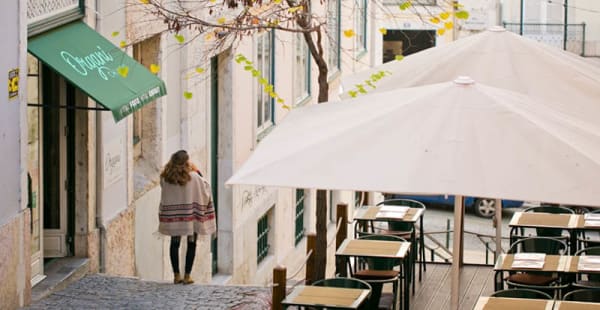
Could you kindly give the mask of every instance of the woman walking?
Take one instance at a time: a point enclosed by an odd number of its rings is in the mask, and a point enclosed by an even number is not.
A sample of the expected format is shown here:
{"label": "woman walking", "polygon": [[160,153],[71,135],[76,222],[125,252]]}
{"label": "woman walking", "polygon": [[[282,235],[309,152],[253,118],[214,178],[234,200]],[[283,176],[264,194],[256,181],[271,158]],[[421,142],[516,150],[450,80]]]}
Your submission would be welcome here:
{"label": "woman walking", "polygon": [[[212,202],[210,185],[194,168],[195,166],[190,162],[188,153],[183,149],[173,154],[161,174],[161,200],[159,210],[159,232],[165,235],[171,236],[170,249],[170,258],[174,276],[174,283],[190,284],[194,282],[190,276],[195,256],[197,235],[212,235],[216,230],[216,224],[215,211]],[[179,267],[179,249],[182,236],[187,236],[187,252],[185,258],[185,273],[182,279]]]}

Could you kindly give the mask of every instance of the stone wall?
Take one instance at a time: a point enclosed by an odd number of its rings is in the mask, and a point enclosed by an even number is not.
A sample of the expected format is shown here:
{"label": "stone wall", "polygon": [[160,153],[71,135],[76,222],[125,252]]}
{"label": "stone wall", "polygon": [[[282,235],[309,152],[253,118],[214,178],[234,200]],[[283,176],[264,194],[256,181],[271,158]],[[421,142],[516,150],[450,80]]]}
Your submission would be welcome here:
{"label": "stone wall", "polygon": [[30,303],[31,297],[31,263],[30,240],[29,208],[6,224],[0,227],[0,280],[0,309],[15,309],[19,307]]}
{"label": "stone wall", "polygon": [[110,275],[131,276],[135,276],[135,257],[134,252],[135,244],[134,240],[135,236],[134,225],[135,225],[134,218],[134,208],[128,208],[115,217],[111,222],[106,225],[105,261],[105,273]]}

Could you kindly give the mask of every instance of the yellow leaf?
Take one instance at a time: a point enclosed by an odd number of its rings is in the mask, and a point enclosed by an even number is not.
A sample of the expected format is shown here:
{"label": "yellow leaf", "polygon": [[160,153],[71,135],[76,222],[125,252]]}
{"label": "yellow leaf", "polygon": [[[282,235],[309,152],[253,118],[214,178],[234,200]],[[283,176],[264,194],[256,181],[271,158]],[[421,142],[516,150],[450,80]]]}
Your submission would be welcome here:
{"label": "yellow leaf", "polygon": [[179,34],[175,34],[174,36],[176,40],[180,43],[184,43],[185,39],[183,35]]}
{"label": "yellow leaf", "polygon": [[190,92],[185,91],[183,94],[184,98],[188,100],[192,98],[193,94]]}
{"label": "yellow leaf", "polygon": [[355,37],[355,33],[353,29],[346,29],[348,30],[344,30],[344,36],[348,37],[349,38],[353,37],[354,35]]}
{"label": "yellow leaf", "polygon": [[149,4],[150,0],[138,0],[141,2],[139,3],[145,4]]}
{"label": "yellow leaf", "polygon": [[207,33],[204,37],[205,41],[210,41],[214,38],[214,34],[211,32],[209,33]]}
{"label": "yellow leaf", "polygon": [[436,24],[440,23],[440,19],[437,17],[432,17],[431,19],[430,17],[430,22],[434,24]]}
{"label": "yellow leaf", "polygon": [[160,66],[155,64],[151,64],[150,67],[150,71],[154,74],[158,73],[160,70]]}
{"label": "yellow leaf", "polygon": [[453,28],[453,22],[445,22],[444,27],[449,30]]}
{"label": "yellow leaf", "polygon": [[466,11],[462,10],[455,13],[456,18],[461,19],[468,19],[469,17],[469,13]]}
{"label": "yellow leaf", "polygon": [[119,45],[121,48],[125,48],[127,44],[126,43],[125,41],[120,41]]}
{"label": "yellow leaf", "polygon": [[405,10],[412,6],[412,5],[410,1],[404,1],[404,2],[400,4],[399,8],[401,9],[399,10]]}
{"label": "yellow leaf", "polygon": [[403,60],[404,56],[402,55],[395,55],[395,59],[396,61],[400,61]]}
{"label": "yellow leaf", "polygon": [[303,9],[303,6],[299,5],[301,6],[297,6],[289,8],[288,11],[290,13],[294,13],[298,11]]}
{"label": "yellow leaf", "polygon": [[282,105],[282,109],[283,108],[287,110],[290,110],[292,108],[288,105],[284,105],[286,104]]}
{"label": "yellow leaf", "polygon": [[437,34],[440,36],[444,35],[445,31],[445,30],[444,28],[441,28],[437,29]]}
{"label": "yellow leaf", "polygon": [[274,0],[273,2],[277,4],[281,4],[281,0]]}
{"label": "yellow leaf", "polygon": [[209,2],[214,3],[217,1],[215,0],[209,0]]}
{"label": "yellow leaf", "polygon": [[440,18],[444,20],[447,20],[445,19],[449,18],[450,14],[449,12],[443,12],[441,13],[440,14]]}
{"label": "yellow leaf", "polygon": [[123,77],[124,77],[124,78],[128,76],[129,67],[125,66],[121,66],[117,68],[117,72]]}
{"label": "yellow leaf", "polygon": [[217,23],[220,24],[224,24],[226,22],[226,18],[225,17],[221,17],[217,19]]}
{"label": "yellow leaf", "polygon": [[112,35],[110,36],[115,37],[119,35],[119,32],[117,31],[115,31],[110,34]]}
{"label": "yellow leaf", "polygon": [[195,70],[196,72],[200,74],[206,71],[204,70],[206,69],[199,67],[197,67]]}
{"label": "yellow leaf", "polygon": [[380,28],[379,31],[381,33],[384,35],[388,34],[387,33],[387,29],[385,28]]}

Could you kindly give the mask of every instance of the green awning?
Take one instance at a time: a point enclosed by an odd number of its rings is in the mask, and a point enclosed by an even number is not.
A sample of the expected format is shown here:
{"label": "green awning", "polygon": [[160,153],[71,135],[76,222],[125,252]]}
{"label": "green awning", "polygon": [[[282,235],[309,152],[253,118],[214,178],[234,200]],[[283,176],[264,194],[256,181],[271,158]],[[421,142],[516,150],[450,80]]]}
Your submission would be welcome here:
{"label": "green awning", "polygon": [[[28,51],[79,88],[98,103],[111,111],[115,120],[118,121],[150,102],[166,94],[166,88],[164,82],[101,35],[84,23],[77,21],[57,28],[29,39],[28,46]],[[117,72],[119,67],[128,67],[128,73],[125,78]]]}

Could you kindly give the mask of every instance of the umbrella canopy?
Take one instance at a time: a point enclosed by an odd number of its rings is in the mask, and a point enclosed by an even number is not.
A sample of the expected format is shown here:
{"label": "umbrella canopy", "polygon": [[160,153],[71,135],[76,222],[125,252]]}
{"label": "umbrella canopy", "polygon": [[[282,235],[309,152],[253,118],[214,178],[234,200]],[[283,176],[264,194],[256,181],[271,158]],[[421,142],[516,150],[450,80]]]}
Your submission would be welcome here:
{"label": "umbrella canopy", "polygon": [[[544,100],[546,104],[564,112],[589,121],[597,122],[597,116],[600,111],[600,66],[594,65],[579,56],[518,35],[499,27],[495,28],[443,45],[430,48],[406,57],[400,61],[394,61],[342,78],[344,96],[358,84],[363,84],[366,90],[370,93],[449,81],[460,75],[467,75],[479,82],[492,86],[520,92]],[[366,86],[365,82],[374,72],[385,71],[391,73],[375,83],[375,89]]]}
{"label": "umbrella canopy", "polygon": [[597,182],[600,178],[600,131],[588,124],[518,93],[482,85],[466,78],[455,81],[387,92],[376,93],[341,102],[317,105],[293,110],[260,144],[243,166],[228,180],[227,184],[256,184],[287,187],[412,193],[419,194],[449,194],[586,205],[600,205],[600,197],[597,193]]}

